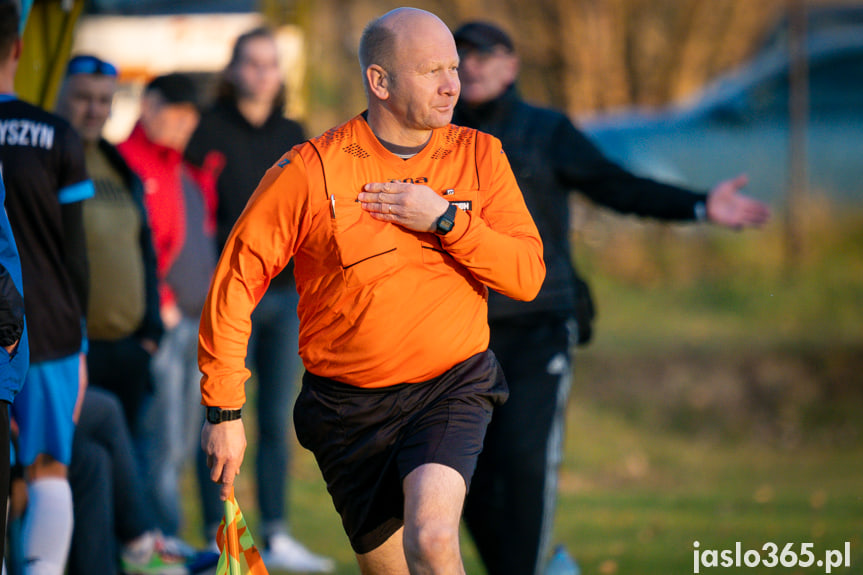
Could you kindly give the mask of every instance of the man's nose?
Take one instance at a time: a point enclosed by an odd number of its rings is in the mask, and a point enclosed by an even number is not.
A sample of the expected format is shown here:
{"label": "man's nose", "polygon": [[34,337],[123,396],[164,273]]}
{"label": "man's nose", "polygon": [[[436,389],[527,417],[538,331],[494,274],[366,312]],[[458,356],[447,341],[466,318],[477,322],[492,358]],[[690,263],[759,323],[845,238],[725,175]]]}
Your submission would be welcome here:
{"label": "man's nose", "polygon": [[460,89],[460,81],[459,74],[454,71],[451,73],[445,75],[446,79],[441,88],[442,93],[451,94],[457,94]]}

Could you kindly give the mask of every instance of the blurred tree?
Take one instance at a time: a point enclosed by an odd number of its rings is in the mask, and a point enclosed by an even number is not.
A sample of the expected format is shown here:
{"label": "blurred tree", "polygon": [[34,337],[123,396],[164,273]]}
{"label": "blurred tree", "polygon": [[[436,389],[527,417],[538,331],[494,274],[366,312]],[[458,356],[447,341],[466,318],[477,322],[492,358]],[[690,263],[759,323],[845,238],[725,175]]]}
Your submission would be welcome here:
{"label": "blurred tree", "polygon": [[[739,64],[757,50],[784,12],[786,0],[567,0],[417,0],[411,4],[434,12],[452,27],[471,19],[487,19],[504,27],[515,40],[523,63],[519,87],[528,100],[563,109],[572,115],[584,115],[630,105],[655,106],[690,96],[709,80]],[[356,53],[358,40],[364,25],[372,18],[405,3],[404,0],[261,0],[262,8],[272,22],[296,24],[305,31],[307,60],[306,78],[303,98],[308,101],[306,123],[314,131],[325,129],[352,116],[365,106]],[[806,6],[839,3],[863,5],[863,0],[801,0]]]}
{"label": "blurred tree", "polygon": [[[425,0],[413,4],[436,13],[453,27],[468,19],[488,19],[506,28],[515,39],[522,61],[520,88],[528,99],[579,115],[634,104],[655,106],[690,95],[709,79],[741,62],[750,54],[779,15],[784,3],[778,0],[542,0]],[[324,129],[362,110],[364,101],[355,52],[362,28],[372,18],[404,3],[394,0],[263,0],[262,8],[273,22],[298,24],[306,31],[308,62],[306,92],[309,114],[307,122],[312,129]]]}

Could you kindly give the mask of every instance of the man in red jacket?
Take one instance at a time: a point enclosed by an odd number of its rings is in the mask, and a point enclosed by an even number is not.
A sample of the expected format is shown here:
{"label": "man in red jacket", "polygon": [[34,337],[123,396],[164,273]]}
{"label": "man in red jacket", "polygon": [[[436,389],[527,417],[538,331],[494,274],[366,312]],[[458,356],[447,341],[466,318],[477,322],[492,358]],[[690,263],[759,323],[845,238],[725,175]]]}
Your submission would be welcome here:
{"label": "man in red jacket", "polygon": [[199,318],[216,260],[215,232],[216,182],[221,160],[206,159],[202,168],[195,168],[183,159],[183,151],[198,123],[197,94],[195,83],[182,73],[156,77],[146,88],[141,103],[141,115],[129,138],[117,147],[129,165],[144,182],[145,202],[152,230],[156,255],[162,318],[167,330],[153,363],[155,394],[150,405],[143,407],[142,434],[148,441],[141,454],[147,485],[162,532],[173,537],[178,532],[181,510],[178,487],[179,475],[184,461],[192,460],[201,418],[196,344]]}

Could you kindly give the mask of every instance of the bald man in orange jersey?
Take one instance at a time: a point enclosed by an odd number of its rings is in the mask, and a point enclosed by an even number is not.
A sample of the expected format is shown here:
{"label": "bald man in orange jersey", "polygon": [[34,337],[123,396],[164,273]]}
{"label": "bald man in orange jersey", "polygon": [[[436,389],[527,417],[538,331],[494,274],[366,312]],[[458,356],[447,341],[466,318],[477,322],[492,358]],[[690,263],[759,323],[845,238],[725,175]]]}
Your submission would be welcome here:
{"label": "bald man in orange jersey", "polygon": [[488,348],[487,300],[489,287],[521,301],[534,298],[545,276],[541,241],[498,140],[486,134],[449,124],[459,92],[458,57],[452,35],[440,18],[421,10],[401,7],[368,24],[359,44],[369,110],[290,151],[268,171],[228,239],[202,316],[199,354],[203,402],[209,414],[201,436],[214,480],[222,483],[225,498],[241,465],[246,444],[241,414],[247,371],[244,364],[252,311],[272,280],[293,257],[299,296],[300,352],[306,371],[293,414],[298,438],[315,455],[363,574],[464,573],[458,538],[461,510],[493,408],[509,395],[498,363]]}

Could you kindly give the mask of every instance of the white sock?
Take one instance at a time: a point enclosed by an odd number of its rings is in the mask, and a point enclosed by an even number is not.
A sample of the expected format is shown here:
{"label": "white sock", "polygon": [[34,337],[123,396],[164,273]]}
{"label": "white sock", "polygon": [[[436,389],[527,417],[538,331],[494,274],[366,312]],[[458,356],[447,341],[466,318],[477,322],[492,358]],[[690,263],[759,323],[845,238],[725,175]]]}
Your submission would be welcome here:
{"label": "white sock", "polygon": [[73,525],[73,512],[72,493],[68,482],[65,478],[48,477],[31,482],[28,486],[28,505],[22,525],[22,537],[24,560],[24,575],[63,575],[71,541]]}

